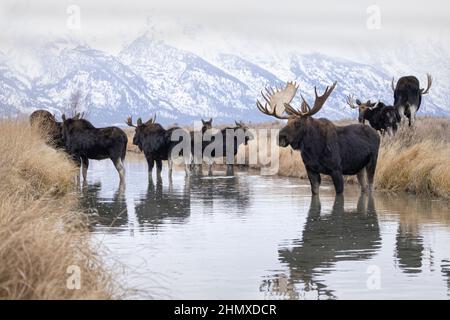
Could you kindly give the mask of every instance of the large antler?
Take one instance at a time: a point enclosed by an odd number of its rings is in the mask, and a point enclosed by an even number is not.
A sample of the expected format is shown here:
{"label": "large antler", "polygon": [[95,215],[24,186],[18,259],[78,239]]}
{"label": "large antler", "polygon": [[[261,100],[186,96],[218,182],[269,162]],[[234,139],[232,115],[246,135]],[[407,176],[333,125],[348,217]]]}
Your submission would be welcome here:
{"label": "large antler", "polygon": [[347,105],[353,109],[358,109],[358,105],[355,105],[353,101],[353,97],[352,95],[348,95],[346,103],[347,103]]}
{"label": "large antler", "polygon": [[261,91],[262,96],[266,102],[264,106],[257,99],[256,103],[259,110],[263,113],[281,119],[287,119],[289,116],[283,116],[285,109],[285,104],[291,102],[295,96],[298,86],[295,82],[287,82],[287,83],[284,89],[278,88],[274,89],[270,88],[265,88],[266,92]]}
{"label": "large antler", "polygon": [[432,84],[433,80],[431,74],[428,74],[427,72],[427,88],[425,89],[421,88],[421,94],[428,94],[428,92]]}
{"label": "large antler", "polygon": [[130,118],[129,116],[125,122],[128,126],[133,127],[137,128],[136,127],[136,125],[133,125],[132,121],[132,117],[130,115]]}
{"label": "large antler", "polygon": [[301,94],[302,102],[300,110],[294,109],[289,103],[285,104],[286,111],[289,115],[300,116],[311,116],[317,113],[321,109],[325,102],[332,92],[338,82],[334,82],[331,87],[327,87],[323,95],[319,96],[317,93],[317,87],[314,88],[315,94],[315,101],[312,109]]}

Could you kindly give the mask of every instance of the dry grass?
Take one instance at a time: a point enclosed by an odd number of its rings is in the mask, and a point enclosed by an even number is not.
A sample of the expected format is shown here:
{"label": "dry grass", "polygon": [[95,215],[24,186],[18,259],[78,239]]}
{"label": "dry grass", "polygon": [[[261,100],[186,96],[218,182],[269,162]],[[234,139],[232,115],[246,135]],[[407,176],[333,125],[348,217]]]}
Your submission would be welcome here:
{"label": "dry grass", "polygon": [[[377,189],[397,192],[404,191],[422,195],[439,197],[450,199],[450,118],[438,118],[426,117],[417,119],[415,128],[411,129],[407,127],[401,128],[395,138],[383,137],[378,160],[375,184]],[[294,151],[290,148],[279,148],[279,175],[307,178],[306,171],[298,151]],[[277,121],[273,123],[259,124],[257,128],[279,128],[283,125]],[[352,121],[346,120],[336,122],[337,125],[346,125]],[[346,177],[346,182],[356,182],[355,177]],[[255,169],[261,165],[253,165]]]}
{"label": "dry grass", "polygon": [[[116,289],[110,276],[93,250],[89,234],[81,214],[75,211],[77,204],[76,197],[69,192],[74,190],[74,177],[75,169],[64,153],[55,151],[44,144],[37,132],[33,131],[26,122],[0,121],[0,174],[1,178],[0,197],[0,299],[106,299],[113,298]],[[74,265],[81,269],[81,288],[77,290],[68,289],[66,284],[68,277],[67,268]]]}
{"label": "dry grass", "polygon": [[409,130],[409,128],[402,128],[397,136],[391,140],[387,139],[383,140],[379,157],[376,176],[376,185],[378,189],[394,191],[405,191],[430,196],[435,196],[450,199],[450,119],[443,119],[423,118],[418,121],[414,130]]}

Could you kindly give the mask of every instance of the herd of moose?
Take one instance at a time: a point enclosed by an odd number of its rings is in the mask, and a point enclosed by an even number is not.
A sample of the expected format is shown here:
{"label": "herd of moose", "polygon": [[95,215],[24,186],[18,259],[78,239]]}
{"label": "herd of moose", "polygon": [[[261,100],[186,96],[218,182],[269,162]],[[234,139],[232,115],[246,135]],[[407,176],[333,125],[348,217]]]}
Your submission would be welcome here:
{"label": "herd of moose", "polygon": [[[391,136],[395,134],[400,123],[407,117],[409,126],[413,125],[422,100],[422,96],[428,93],[432,83],[432,77],[427,73],[427,89],[420,88],[419,80],[414,76],[401,77],[395,86],[393,81],[394,105],[387,105],[380,101],[374,103],[369,100],[364,103],[357,99],[355,104],[352,96],[348,96],[347,105],[359,110],[358,123],[345,126],[336,126],[330,120],[323,118],[316,119],[311,117],[318,112],[336,87],[336,82],[319,96],[315,87],[315,100],[312,106],[301,96],[302,101],[299,108],[292,107],[291,103],[295,96],[299,86],[293,82],[288,82],[284,88],[267,88],[261,94],[265,101],[263,106],[258,99],[256,103],[258,110],[267,115],[280,119],[287,120],[287,124],[279,131],[278,144],[281,148],[290,146],[295,150],[299,150],[309,178],[312,194],[318,194],[322,174],[331,176],[337,194],[343,193],[344,184],[343,175],[356,175],[362,191],[372,190],[380,142],[379,131],[383,136],[386,132]],[[124,163],[128,140],[125,132],[117,127],[96,128],[79,113],[70,118],[62,114],[62,122],[58,122],[53,114],[45,110],[36,110],[30,116],[31,125],[39,128],[45,135],[48,144],[64,150],[82,170],[83,179],[85,182],[90,159],[97,160],[110,159],[118,171],[122,185],[125,177]],[[172,151],[181,142],[173,137],[178,127],[166,129],[157,122],[156,116],[146,122],[139,118],[134,125],[131,116],[126,121],[127,125],[135,128],[133,142],[145,156],[148,163],[149,179],[156,162],[157,176],[161,175],[163,161],[168,161],[169,176],[172,172]],[[254,138],[248,126],[241,122],[236,122],[236,126],[224,128],[219,132],[222,139],[223,152],[213,150],[205,160],[209,165],[209,172],[211,175],[212,157],[235,157],[240,144],[246,144]],[[203,152],[215,139],[201,139],[212,127],[212,119],[202,122],[202,130],[186,132],[192,138],[189,153],[189,168],[186,173],[196,167],[191,163],[195,148],[199,148]],[[233,138],[230,150],[225,133],[229,131],[243,133],[244,139]],[[227,173],[233,173],[233,165],[227,161]],[[200,135],[200,146],[195,145],[194,135]]]}

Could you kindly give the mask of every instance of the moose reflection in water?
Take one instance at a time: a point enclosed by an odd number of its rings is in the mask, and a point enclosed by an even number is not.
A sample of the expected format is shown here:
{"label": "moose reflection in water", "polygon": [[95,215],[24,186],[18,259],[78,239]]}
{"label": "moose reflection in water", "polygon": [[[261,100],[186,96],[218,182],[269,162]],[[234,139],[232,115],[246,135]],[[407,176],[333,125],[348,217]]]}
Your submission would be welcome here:
{"label": "moose reflection in water", "polygon": [[310,291],[317,291],[317,298],[335,298],[332,291],[318,277],[330,272],[335,264],[342,261],[355,261],[366,260],[375,255],[381,244],[380,230],[373,197],[369,195],[361,194],[359,198],[356,210],[344,210],[344,196],[336,196],[331,212],[327,214],[321,214],[321,204],[319,196],[312,196],[307,219],[301,237],[293,241],[293,249],[283,248],[279,250],[279,260],[289,268],[289,276],[277,274],[274,278],[264,281],[260,289],[267,292],[271,295],[282,295],[292,299],[297,299],[303,294]]}
{"label": "moose reflection in water", "polygon": [[128,215],[124,190],[121,186],[115,191],[112,198],[104,197],[100,195],[102,187],[101,183],[98,182],[93,184],[83,184],[80,200],[81,205],[89,215],[91,221],[91,225],[96,225],[96,224],[108,227],[122,227],[128,225]]}
{"label": "moose reflection in water", "polygon": [[136,216],[138,221],[141,226],[144,225],[148,227],[156,227],[161,224],[170,221],[170,223],[183,223],[190,215],[190,210],[191,204],[189,188],[189,180],[185,179],[184,187],[174,190],[171,183],[167,188],[163,188],[162,178],[158,178],[155,184],[152,180],[149,181],[146,194],[142,195],[135,207]]}
{"label": "moose reflection in water", "polygon": [[399,263],[399,267],[406,273],[421,273],[423,253],[424,251],[423,238],[419,232],[419,228],[417,225],[399,224],[396,239],[396,255]]}
{"label": "moose reflection in water", "polygon": [[208,212],[212,210],[214,206],[226,204],[227,212],[231,213],[240,214],[244,213],[250,204],[250,187],[247,179],[237,176],[218,176],[210,177],[194,176],[190,178],[190,190],[192,195],[195,195],[195,198],[201,200],[203,209]]}

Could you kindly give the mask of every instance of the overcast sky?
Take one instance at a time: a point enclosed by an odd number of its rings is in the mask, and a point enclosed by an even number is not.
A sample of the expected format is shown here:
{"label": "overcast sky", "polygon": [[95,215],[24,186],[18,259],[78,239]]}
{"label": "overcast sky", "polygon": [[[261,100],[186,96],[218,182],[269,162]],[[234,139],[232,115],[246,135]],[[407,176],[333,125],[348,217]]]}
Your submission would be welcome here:
{"label": "overcast sky", "polygon": [[[72,37],[86,42],[94,47],[116,53],[122,46],[147,29],[152,28],[160,32],[163,39],[171,43],[202,47],[227,45],[225,39],[283,47],[297,46],[314,51],[329,50],[335,52],[351,52],[353,48],[366,48],[395,47],[399,42],[410,41],[433,40],[448,48],[450,41],[450,2],[445,0],[420,0],[398,1],[387,0],[307,1],[224,0],[220,1],[153,0],[147,1],[125,0],[109,0],[105,1],[79,0],[66,1],[58,0],[20,1],[14,0],[0,0],[0,51],[28,45],[33,46],[36,41],[61,37]],[[80,10],[81,29],[70,30],[67,22],[73,14],[66,13],[70,5],[77,5]]]}

